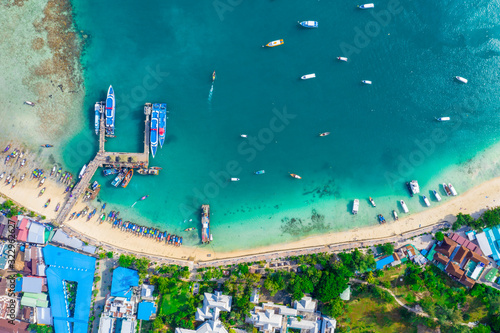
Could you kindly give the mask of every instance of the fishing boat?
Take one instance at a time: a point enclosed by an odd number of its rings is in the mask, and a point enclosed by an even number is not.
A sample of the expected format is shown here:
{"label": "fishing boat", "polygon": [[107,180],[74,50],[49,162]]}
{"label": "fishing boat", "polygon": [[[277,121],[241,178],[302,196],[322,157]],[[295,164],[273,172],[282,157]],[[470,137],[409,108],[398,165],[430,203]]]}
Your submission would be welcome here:
{"label": "fishing boat", "polygon": [[359,207],[359,199],[354,199],[353,203],[352,214],[355,215],[358,213]]}
{"label": "fishing boat", "polygon": [[212,77],[212,81],[215,81],[216,77],[216,71],[213,71]]}
{"label": "fishing boat", "polygon": [[68,221],[69,220],[70,220],[74,218],[76,214],[76,212],[73,212],[69,217]]}
{"label": "fishing boat", "polygon": [[14,180],[12,184],[12,187],[10,188],[14,188],[16,186],[17,182],[17,180]]}
{"label": "fishing boat", "polygon": [[38,187],[41,187],[44,183],[46,179],[46,177],[45,177],[41,179],[38,185]]}
{"label": "fishing boat", "polygon": [[397,212],[395,210],[392,211],[393,213],[394,218],[397,222],[398,218],[399,220]]}
{"label": "fishing boat", "polygon": [[50,144],[43,144],[45,145],[41,145],[41,147],[46,148],[50,148],[54,146]]}
{"label": "fishing boat", "polygon": [[11,156],[9,155],[8,155],[5,160],[4,163],[5,164],[10,160]]}
{"label": "fishing boat", "polygon": [[256,171],[255,174],[258,175],[265,174],[265,170],[258,170],[260,171]]}
{"label": "fishing boat", "polygon": [[94,181],[91,186],[91,189],[94,191],[99,185],[100,184],[96,181]]}
{"label": "fishing boat", "polygon": [[36,104],[30,101],[25,101],[24,104],[27,105],[34,107],[35,105]]}
{"label": "fishing boat", "polygon": [[44,206],[46,208],[47,208],[51,201],[51,199],[48,199]]}
{"label": "fishing boat", "polygon": [[315,73],[311,73],[313,74],[308,74],[301,76],[301,79],[304,80],[314,78],[316,77]]}
{"label": "fishing boat", "polygon": [[380,215],[379,213],[378,218],[380,224],[386,223],[386,221],[384,217],[383,217],[381,213]]}
{"label": "fishing boat", "polygon": [[449,190],[450,190],[452,195],[455,196],[457,196],[457,192],[451,183],[448,184]]}
{"label": "fishing boat", "polygon": [[436,120],[442,122],[451,120],[450,119],[450,117],[439,117],[441,118],[436,118]]}
{"label": "fishing boat", "polygon": [[53,176],[55,173],[57,168],[56,165],[54,165],[51,171],[50,176]]}
{"label": "fishing boat", "polygon": [[302,179],[302,177],[296,174],[290,173],[290,176],[297,179]]}
{"label": "fishing boat", "polygon": [[22,182],[24,179],[26,174],[23,174],[20,178],[19,182]]}
{"label": "fishing boat", "polygon": [[451,190],[449,189],[448,185],[447,185],[444,183],[442,184],[446,194],[449,196],[453,195],[452,194]]}
{"label": "fishing boat", "polygon": [[163,104],[160,104],[159,119],[159,126],[158,124],[159,132],[159,142],[161,149],[163,145],[166,137],[166,126],[167,110],[167,106],[165,103],[161,103]]}
{"label": "fishing boat", "polygon": [[142,175],[159,175],[159,170],[151,168],[147,169],[148,168],[140,168],[142,169],[138,169],[137,172]]}
{"label": "fishing boat", "polygon": [[127,173],[123,180],[121,184],[122,187],[125,188],[127,187],[133,175],[134,171],[131,167]]}
{"label": "fishing boat", "polygon": [[59,212],[58,211],[60,207],[60,203],[58,203],[55,209],[55,212]]}
{"label": "fishing boat", "polygon": [[273,47],[278,46],[284,44],[284,43],[283,39],[279,39],[279,40],[272,41],[266,44],[265,47]]}
{"label": "fishing boat", "polygon": [[25,165],[26,161],[26,159],[23,159],[20,164],[20,167],[23,167]]}
{"label": "fishing boat", "polygon": [[3,178],[5,174],[5,172],[3,172],[0,176],[0,180],[3,179]]}
{"label": "fishing boat", "polygon": [[348,60],[348,58],[346,57],[340,57],[340,56],[336,58],[340,61],[347,62]]}
{"label": "fishing boat", "polygon": [[245,138],[247,138],[247,135],[245,134],[241,134],[240,137]]}
{"label": "fishing boat", "polygon": [[87,167],[86,163],[82,168],[79,174],[78,178],[82,178],[85,173]]}
{"label": "fishing boat", "polygon": [[62,168],[59,168],[56,174],[56,178],[59,179],[61,176],[62,172]]}
{"label": "fishing boat", "polygon": [[441,201],[441,197],[437,191],[435,190],[433,190],[433,193],[437,201],[439,202]]}
{"label": "fishing boat", "polygon": [[431,205],[429,199],[425,196],[423,196],[423,200],[427,207],[431,207],[429,206]]}
{"label": "fishing boat", "polygon": [[11,145],[9,145],[11,144],[7,145],[5,149],[4,148],[3,153],[5,153],[10,149]]}
{"label": "fishing boat", "polygon": [[112,182],[111,184],[116,187],[122,182],[124,178],[127,173],[127,168],[124,168],[115,178]]}
{"label": "fishing boat", "polygon": [[403,201],[405,200],[400,200],[400,203],[403,209],[404,213],[409,213],[409,210],[405,202]]}
{"label": "fishing boat", "polygon": [[115,99],[113,87],[112,88],[111,84],[108,90],[105,109],[105,115],[106,119],[105,123],[106,133],[108,135],[114,136],[115,122]]}
{"label": "fishing boat", "polygon": [[372,81],[368,80],[362,80],[361,82],[366,85],[371,85],[372,83]]}
{"label": "fishing boat", "polygon": [[94,123],[95,127],[95,132],[97,136],[99,133],[100,124],[101,108],[101,104],[100,102],[96,102],[95,105],[95,119]]}
{"label": "fishing boat", "polygon": [[417,194],[420,193],[420,189],[417,181],[415,180],[411,180],[413,181],[409,182],[410,189],[413,194]]}
{"label": "fishing boat", "polygon": [[142,197],[141,197],[140,201],[142,201],[148,198],[149,196],[150,195],[146,195]]}
{"label": "fishing boat", "polygon": [[14,177],[10,177],[10,175],[7,181],[7,185],[8,185],[12,182],[13,178]]}
{"label": "fishing boat", "polygon": [[231,178],[230,181],[235,182],[239,181],[241,179],[237,178]]}
{"label": "fishing boat", "polygon": [[367,9],[374,8],[374,4],[372,3],[369,3],[365,4],[356,6],[361,9]]}
{"label": "fishing boat", "polygon": [[103,173],[105,177],[106,176],[119,173],[120,170],[116,168],[112,168],[108,169],[103,169]]}
{"label": "fishing boat", "polygon": [[154,158],[156,154],[158,145],[158,126],[159,110],[159,106],[156,102],[153,106],[153,108],[151,118],[150,140],[150,142],[152,157]]}
{"label": "fishing boat", "polygon": [[465,84],[469,81],[468,80],[464,78],[459,76],[455,76],[455,78],[456,80]]}
{"label": "fishing boat", "polygon": [[300,21],[302,22],[298,22],[302,27],[309,28],[317,28],[318,26],[318,22],[316,21]]}
{"label": "fishing boat", "polygon": [[373,197],[369,197],[369,200],[373,207],[376,207],[376,203],[375,203],[374,199],[371,198]]}
{"label": "fishing boat", "polygon": [[185,232],[195,230],[195,227],[189,227],[191,228],[187,228],[183,231],[187,231]]}
{"label": "fishing boat", "polygon": [[319,136],[322,137],[330,135],[330,132],[322,132],[324,133],[320,133]]}
{"label": "fishing boat", "polygon": [[101,208],[101,211],[104,211],[106,207],[106,203],[104,203]]}

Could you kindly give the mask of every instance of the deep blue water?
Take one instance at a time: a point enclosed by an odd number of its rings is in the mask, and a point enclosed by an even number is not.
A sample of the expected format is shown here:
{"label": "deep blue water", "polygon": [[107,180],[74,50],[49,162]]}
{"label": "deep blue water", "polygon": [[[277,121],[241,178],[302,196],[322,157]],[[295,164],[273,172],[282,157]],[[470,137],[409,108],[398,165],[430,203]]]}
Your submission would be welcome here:
{"label": "deep blue water", "polygon": [[[108,151],[141,151],[143,135],[143,106],[145,102],[167,102],[169,111],[166,143],[151,164],[163,167],[159,177],[135,175],[127,189],[114,188],[99,174],[96,179],[105,183],[100,198],[117,206],[123,216],[177,232],[191,226],[199,226],[199,204],[208,203],[212,206],[213,247],[223,250],[249,247],[294,239],[305,234],[352,228],[376,223],[375,214],[389,215],[399,198],[406,199],[412,212],[424,209],[417,198],[409,200],[402,182],[418,178],[424,193],[439,186],[435,178],[450,166],[460,166],[485,148],[497,142],[498,114],[498,18],[492,14],[497,3],[490,1],[375,1],[375,10],[358,10],[355,2],[321,1],[207,1],[79,1],[73,0],[77,29],[87,36],[83,58],[86,96],[82,114],[88,121],[66,148],[67,164],[75,171],[94,156],[98,145],[93,130],[93,106],[96,100],[103,100],[109,84],[114,86],[117,100],[116,138],[106,142]],[[304,29],[296,23],[301,20],[318,20],[319,29]],[[353,198],[361,200],[360,214],[354,218],[349,213]],[[451,179],[460,184],[459,191],[473,185],[474,179]],[[273,48],[261,48],[266,42],[283,38],[284,45]],[[313,209],[324,218],[308,229]],[[199,242],[199,234],[186,234],[187,245]],[[302,218],[302,223],[284,225],[283,218]],[[129,205],[146,193],[151,196],[131,209]],[[368,207],[368,196],[374,197],[378,205],[376,210]],[[210,99],[211,76],[214,69],[218,73]],[[301,81],[299,76],[316,72],[316,79]],[[457,75],[467,78],[470,82],[464,86],[453,79]],[[451,116],[450,123],[438,123],[434,117]],[[228,175],[242,179],[235,183],[226,182]],[[337,61],[336,56],[349,56],[347,63]],[[301,174],[302,180],[291,179],[289,173]],[[320,138],[317,133],[331,131],[331,136]],[[266,175],[256,176],[253,171],[266,169]],[[363,79],[374,81],[372,86],[361,85]],[[240,138],[241,133],[249,134],[248,140]]]}

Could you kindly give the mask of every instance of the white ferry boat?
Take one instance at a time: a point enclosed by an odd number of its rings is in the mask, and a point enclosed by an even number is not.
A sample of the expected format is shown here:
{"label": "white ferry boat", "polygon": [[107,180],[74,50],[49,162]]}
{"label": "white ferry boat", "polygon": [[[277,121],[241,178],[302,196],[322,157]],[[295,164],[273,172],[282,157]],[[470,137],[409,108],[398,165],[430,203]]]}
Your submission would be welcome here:
{"label": "white ferry boat", "polygon": [[418,183],[416,180],[412,180],[410,183],[410,187],[413,193],[413,194],[417,194],[421,192],[420,191]]}
{"label": "white ferry boat", "polygon": [[367,85],[371,85],[372,83],[372,81],[368,80],[362,80],[362,83]]}
{"label": "white ferry boat", "polygon": [[437,191],[435,190],[433,190],[433,193],[437,201],[439,202],[441,201],[441,197]]}
{"label": "white ferry boat", "polygon": [[455,196],[457,196],[457,192],[451,183],[449,183],[448,186],[450,190],[452,195]]}
{"label": "white ferry boat", "polygon": [[374,8],[374,4],[372,3],[367,3],[369,4],[358,5],[358,8],[363,9],[367,9]]}
{"label": "white ferry boat", "polygon": [[430,207],[430,203],[429,199],[425,196],[423,196],[424,203],[425,203],[427,207]]}
{"label": "white ferry boat", "polygon": [[311,73],[313,74],[309,74],[301,76],[301,79],[304,80],[314,78],[316,77],[315,73]]}
{"label": "white ferry boat", "polygon": [[450,119],[450,117],[439,117],[441,118],[436,118],[436,120],[442,122],[451,120]]}
{"label": "white ferry boat", "polygon": [[358,213],[359,207],[359,201],[358,199],[354,199],[352,211],[352,214],[356,215]]}
{"label": "white ferry boat", "polygon": [[469,81],[468,80],[462,77],[458,76],[455,77],[456,80],[465,84]]}
{"label": "white ferry boat", "polygon": [[340,56],[336,58],[340,61],[347,62],[348,60],[348,58],[346,57],[340,57]]}
{"label": "white ferry boat", "polygon": [[407,206],[404,201],[405,200],[401,200],[400,203],[403,209],[404,213],[409,213],[409,210]]}

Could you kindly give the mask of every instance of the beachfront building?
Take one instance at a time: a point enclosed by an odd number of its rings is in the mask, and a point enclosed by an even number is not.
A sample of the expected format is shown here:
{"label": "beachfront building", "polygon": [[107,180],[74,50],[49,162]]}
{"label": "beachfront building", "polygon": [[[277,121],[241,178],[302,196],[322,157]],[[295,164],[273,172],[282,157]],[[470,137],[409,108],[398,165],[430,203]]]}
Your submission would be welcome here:
{"label": "beachfront building", "polygon": [[500,226],[494,226],[496,227],[488,228],[484,229],[483,232],[476,234],[476,238],[481,249],[485,256],[491,256],[496,263],[500,265]]}
{"label": "beachfront building", "polygon": [[203,307],[196,310],[195,319],[198,321],[206,321],[195,330],[180,328],[175,328],[175,333],[228,333],[227,329],[223,325],[219,318],[220,311],[231,312],[232,296],[222,295],[221,291],[217,291],[213,294],[209,293],[204,293],[204,298]]}
{"label": "beachfront building", "polygon": [[137,325],[136,316],[136,305],[135,298],[131,300],[124,297],[115,297],[108,294],[106,298],[105,305],[99,323],[99,333],[134,333]]}
{"label": "beachfront building", "polygon": [[336,326],[336,321],[335,319],[322,316],[317,310],[317,302],[308,297],[304,297],[299,301],[294,301],[294,309],[283,305],[278,305],[271,302],[263,303],[262,306],[255,306],[249,317],[246,318],[246,322],[251,324],[261,332],[266,333],[287,332],[289,328],[300,330],[303,333],[334,333]]}
{"label": "beachfront building", "polygon": [[[139,292],[139,276],[137,271],[127,268],[119,267],[113,270],[112,284],[111,287],[111,296],[118,297],[123,297],[130,301],[133,296],[135,300]],[[133,301],[137,302],[136,300]]]}
{"label": "beachfront building", "polygon": [[86,245],[79,239],[75,237],[71,237],[66,234],[63,230],[59,229],[55,232],[55,233],[51,241],[67,247],[85,252],[90,254],[94,254],[96,250],[96,247],[91,245]]}
{"label": "beachfront building", "polygon": [[[86,333],[88,329],[96,259],[88,256],[63,249],[50,245],[43,247],[43,256],[47,267],[45,271],[47,278],[50,299],[51,311],[55,333]],[[68,282],[72,282],[76,283],[76,294],[72,302],[74,302],[74,308],[72,315],[69,308],[70,300],[67,290]]]}

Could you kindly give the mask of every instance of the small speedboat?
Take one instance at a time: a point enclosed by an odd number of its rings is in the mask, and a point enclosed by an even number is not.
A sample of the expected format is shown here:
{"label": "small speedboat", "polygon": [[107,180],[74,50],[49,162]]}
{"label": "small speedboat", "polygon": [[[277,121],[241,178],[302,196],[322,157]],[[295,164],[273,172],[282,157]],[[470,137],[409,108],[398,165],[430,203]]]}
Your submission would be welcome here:
{"label": "small speedboat", "polygon": [[297,22],[302,26],[308,28],[317,28],[318,26],[318,22],[316,21],[300,21],[302,22]]}
{"label": "small speedboat", "polygon": [[284,44],[284,43],[283,39],[278,39],[280,40],[277,40],[270,42],[265,45],[265,47],[273,47],[278,46]]}
{"label": "small speedboat", "polygon": [[212,75],[212,81],[215,81],[216,77],[216,72],[214,71]]}
{"label": "small speedboat", "polygon": [[449,196],[453,195],[452,194],[451,190],[450,189],[446,183],[444,183],[442,184],[446,194]]}
{"label": "small speedboat", "polygon": [[237,178],[231,178],[230,180],[233,182],[239,181],[241,179]]}
{"label": "small speedboat", "polygon": [[96,181],[94,181],[91,186],[91,189],[94,191],[99,185],[100,184]]}
{"label": "small speedboat", "polygon": [[308,74],[301,76],[301,79],[304,80],[314,78],[316,77],[315,73],[311,73],[313,74]]}
{"label": "small speedboat", "polygon": [[469,81],[468,80],[464,78],[459,76],[455,76],[455,78],[456,80],[465,84]]}
{"label": "small speedboat", "polygon": [[370,85],[372,84],[372,81],[368,80],[363,80],[361,81],[363,84]]}
{"label": "small speedboat", "polygon": [[240,137],[245,138],[247,138],[247,135],[245,134],[241,134]]}
{"label": "small speedboat", "polygon": [[358,213],[359,207],[359,199],[354,199],[352,211],[352,214],[355,215]]}
{"label": "small speedboat", "polygon": [[404,212],[407,213],[409,213],[409,210],[407,206],[404,201],[405,200],[400,200],[400,203],[402,207]]}
{"label": "small speedboat", "polygon": [[5,149],[4,148],[3,153],[6,153],[10,148],[11,146],[9,145],[11,144],[7,145]]}
{"label": "small speedboat", "polygon": [[431,205],[429,199],[425,196],[423,196],[424,203],[425,203],[427,207],[431,207],[429,206]]}
{"label": "small speedboat", "polygon": [[187,228],[183,231],[190,231],[195,230],[195,227],[189,227],[191,228]]}
{"label": "small speedboat", "polygon": [[260,175],[265,173],[265,170],[260,170],[255,172],[256,175]]}
{"label": "small speedboat", "polygon": [[301,176],[300,176],[296,174],[291,173],[290,176],[297,179],[302,179]]}
{"label": "small speedboat", "polygon": [[34,107],[35,105],[36,104],[30,101],[25,101],[24,104]]}
{"label": "small speedboat", "polygon": [[41,145],[41,147],[46,148],[50,148],[54,146],[49,144],[43,144],[45,145]]}
{"label": "small speedboat", "polygon": [[369,197],[369,200],[373,207],[376,207],[376,203],[375,203],[374,199],[371,198],[373,197]]}
{"label": "small speedboat", "polygon": [[441,118],[436,118],[436,120],[442,122],[451,120],[450,119],[450,117],[439,117]]}
{"label": "small speedboat", "polygon": [[437,191],[435,190],[433,190],[433,193],[437,201],[439,202],[441,201],[441,197]]}
{"label": "small speedboat", "polygon": [[348,58],[346,57],[340,57],[340,56],[336,58],[340,61],[347,62],[348,60]]}
{"label": "small speedboat", "polygon": [[322,132],[324,133],[320,133],[319,136],[322,137],[330,135],[330,132]]}
{"label": "small speedboat", "polygon": [[393,215],[395,220],[398,220],[399,219],[398,216],[397,212],[394,210],[393,211]]}
{"label": "small speedboat", "polygon": [[51,199],[48,199],[44,206],[46,208],[47,208],[51,201]]}
{"label": "small speedboat", "polygon": [[366,3],[368,4],[358,5],[358,8],[363,9],[367,9],[374,8],[374,4],[372,3]]}
{"label": "small speedboat", "polygon": [[451,183],[448,184],[449,190],[450,190],[452,195],[455,196],[457,196],[457,192]]}
{"label": "small speedboat", "polygon": [[382,223],[386,223],[386,221],[384,217],[383,218],[382,214],[379,214],[378,217],[379,223],[384,224]]}

